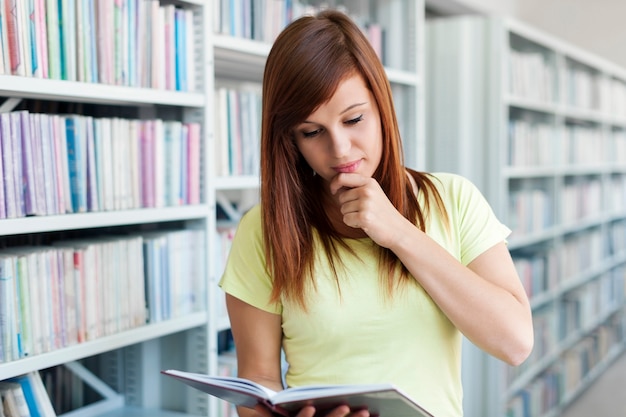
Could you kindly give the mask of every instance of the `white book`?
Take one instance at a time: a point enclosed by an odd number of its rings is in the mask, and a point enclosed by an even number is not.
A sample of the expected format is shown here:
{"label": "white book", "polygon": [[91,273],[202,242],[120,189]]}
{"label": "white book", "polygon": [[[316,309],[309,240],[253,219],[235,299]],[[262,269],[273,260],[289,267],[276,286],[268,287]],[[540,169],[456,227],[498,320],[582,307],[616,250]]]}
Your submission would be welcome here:
{"label": "white book", "polygon": [[35,372],[30,372],[27,376],[33,389],[33,392],[36,399],[38,408],[40,413],[40,417],[57,417],[53,407],[50,397],[49,397],[40,375],[38,371],[33,371]]}
{"label": "white book", "polygon": [[258,404],[263,404],[278,415],[289,417],[294,416],[306,405],[313,405],[316,409],[316,415],[321,411],[328,411],[341,405],[348,405],[352,411],[366,409],[373,415],[396,417],[434,417],[432,415],[400,389],[390,383],[342,385],[323,385],[295,387],[276,392],[250,380],[235,377],[219,376],[212,376],[175,370],[164,370],[163,374],[174,378],[196,389],[239,406],[253,409]]}
{"label": "white book", "polygon": [[9,255],[0,255],[0,343],[2,344],[3,360],[7,362],[15,360],[19,358],[19,347],[18,349],[19,338],[17,322],[18,322],[17,310],[16,306],[18,302],[17,297],[14,263],[14,257]]}

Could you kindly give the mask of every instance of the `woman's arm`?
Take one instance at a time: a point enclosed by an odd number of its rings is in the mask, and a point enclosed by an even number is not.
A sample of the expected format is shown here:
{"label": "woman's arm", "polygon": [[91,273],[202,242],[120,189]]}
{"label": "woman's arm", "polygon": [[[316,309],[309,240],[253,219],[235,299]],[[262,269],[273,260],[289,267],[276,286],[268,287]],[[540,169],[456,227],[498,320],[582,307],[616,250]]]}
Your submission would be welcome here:
{"label": "woman's arm", "polygon": [[534,341],[532,318],[529,302],[515,268],[509,252],[504,242],[499,243],[482,253],[467,266],[463,265],[447,251],[398,212],[374,179],[352,174],[340,174],[331,181],[331,192],[337,196],[344,223],[349,226],[362,229],[376,243],[393,251],[409,271],[459,330],[470,340],[485,351],[510,364],[517,365],[524,361],[531,352]]}
{"label": "woman's arm", "polygon": [[390,247],[407,268],[447,316],[466,337],[483,350],[512,365],[519,365],[526,359],[532,350],[534,338],[530,305],[507,248],[504,242],[497,244],[480,255],[466,267],[459,262],[435,242],[414,226],[412,230]]}
{"label": "woman's arm", "polygon": [[[249,379],[275,391],[283,390],[281,368],[281,344],[282,332],[280,315],[268,313],[232,296],[227,294],[226,303],[236,349],[237,359],[238,376]],[[248,417],[269,416],[272,414],[261,414],[257,411],[245,408],[239,406],[238,411],[239,417]]]}

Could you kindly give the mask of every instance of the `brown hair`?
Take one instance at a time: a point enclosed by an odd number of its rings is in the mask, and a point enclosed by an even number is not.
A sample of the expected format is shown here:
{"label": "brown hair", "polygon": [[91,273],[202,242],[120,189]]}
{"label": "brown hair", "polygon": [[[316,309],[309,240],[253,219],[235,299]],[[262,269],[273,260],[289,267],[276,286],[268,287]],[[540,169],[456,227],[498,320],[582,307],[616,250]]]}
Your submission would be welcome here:
{"label": "brown hair", "polygon": [[[425,209],[420,208],[404,166],[400,136],[394,108],[391,89],[383,66],[369,42],[358,27],[343,13],[330,9],[313,16],[304,16],[291,23],[277,38],[268,56],[263,79],[261,146],[261,205],[264,243],[268,271],[273,278],[272,301],[277,302],[283,295],[305,308],[307,283],[313,284],[314,244],[314,229],[318,232],[332,269],[338,261],[336,244],[346,246],[332,227],[321,202],[321,182],[298,151],[294,138],[293,128],[302,122],[320,105],[329,100],[342,80],[355,73],[360,74],[371,91],[379,108],[382,129],[383,151],[381,161],[374,175],[392,203],[404,216],[423,230],[431,196],[445,216],[442,202],[428,174],[410,171],[424,197]],[[390,293],[398,281],[390,278],[397,275],[398,259],[390,250],[380,247],[380,266],[385,287]],[[409,275],[402,265],[400,276],[405,278]]]}

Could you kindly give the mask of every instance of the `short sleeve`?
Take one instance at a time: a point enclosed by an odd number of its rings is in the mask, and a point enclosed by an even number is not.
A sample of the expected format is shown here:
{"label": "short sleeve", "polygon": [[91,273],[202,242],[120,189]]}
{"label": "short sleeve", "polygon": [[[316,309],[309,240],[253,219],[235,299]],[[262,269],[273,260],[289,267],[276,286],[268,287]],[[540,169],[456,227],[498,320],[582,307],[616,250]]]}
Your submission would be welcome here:
{"label": "short sleeve", "polygon": [[440,174],[436,176],[442,180],[444,198],[450,219],[460,241],[460,261],[466,266],[481,254],[490,248],[501,242],[506,242],[507,236],[511,233],[510,229],[499,221],[488,202],[478,188],[469,180],[459,175],[453,174]]}
{"label": "short sleeve", "polygon": [[272,287],[272,278],[267,274],[265,254],[263,247],[260,206],[257,205],[247,212],[240,221],[233,239],[224,271],[219,283],[223,291],[253,306],[265,311],[280,315],[282,308],[279,304],[270,302]]}

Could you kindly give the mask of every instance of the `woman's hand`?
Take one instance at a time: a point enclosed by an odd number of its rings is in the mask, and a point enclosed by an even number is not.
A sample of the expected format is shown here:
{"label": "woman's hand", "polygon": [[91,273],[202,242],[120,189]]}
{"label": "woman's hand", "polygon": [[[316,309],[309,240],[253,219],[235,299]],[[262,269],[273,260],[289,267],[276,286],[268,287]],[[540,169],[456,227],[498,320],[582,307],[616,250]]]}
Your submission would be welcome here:
{"label": "woman's hand", "polygon": [[330,181],[330,191],[337,198],[343,218],[343,222],[350,227],[362,229],[374,242],[383,247],[388,247],[393,243],[405,232],[407,227],[414,227],[393,205],[375,179],[354,173],[340,173]]}
{"label": "woman's hand", "polygon": [[[307,406],[301,409],[295,417],[370,417],[370,413],[366,410],[361,410],[357,412],[352,412],[351,414],[349,407],[344,405],[345,406],[340,406],[327,413],[322,416],[317,416],[315,408],[312,406]],[[261,404],[259,404],[255,407],[255,411],[258,413],[259,417],[277,417],[268,408]]]}

